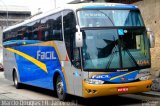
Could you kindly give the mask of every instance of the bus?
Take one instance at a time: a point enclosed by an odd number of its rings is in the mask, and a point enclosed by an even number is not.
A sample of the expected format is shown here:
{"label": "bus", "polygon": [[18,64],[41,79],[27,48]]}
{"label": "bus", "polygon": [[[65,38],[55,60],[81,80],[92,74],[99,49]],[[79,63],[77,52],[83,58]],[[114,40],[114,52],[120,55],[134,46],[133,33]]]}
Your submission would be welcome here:
{"label": "bus", "polygon": [[124,4],[108,3],[82,3],[78,4],[68,4],[64,6],[39,15],[26,20],[18,24],[9,27],[3,31],[3,39],[4,73],[6,78],[13,81],[16,88],[20,88],[21,84],[25,84],[56,91],[57,95],[60,100],[65,100],[68,94],[87,98],[103,96],[124,94],[150,91],[152,81],[150,77],[151,59],[150,48],[154,47],[154,33],[148,28],[146,28],[142,17],[140,11],[137,6]]}

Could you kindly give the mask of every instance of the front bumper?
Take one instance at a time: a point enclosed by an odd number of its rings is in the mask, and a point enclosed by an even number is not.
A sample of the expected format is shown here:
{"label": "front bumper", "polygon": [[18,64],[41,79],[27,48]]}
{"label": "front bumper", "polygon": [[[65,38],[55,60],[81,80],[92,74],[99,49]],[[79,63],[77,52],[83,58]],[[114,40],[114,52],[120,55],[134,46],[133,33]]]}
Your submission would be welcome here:
{"label": "front bumper", "polygon": [[[89,84],[84,81],[83,82],[83,97],[86,98],[96,97],[103,96],[116,95],[123,94],[136,93],[141,92],[145,92],[150,91],[152,82],[151,80],[144,80],[146,81],[142,81],[130,83],[116,84],[103,84],[101,85]],[[124,88],[122,87],[127,87],[128,89],[128,91],[124,92],[118,92],[118,88]]]}

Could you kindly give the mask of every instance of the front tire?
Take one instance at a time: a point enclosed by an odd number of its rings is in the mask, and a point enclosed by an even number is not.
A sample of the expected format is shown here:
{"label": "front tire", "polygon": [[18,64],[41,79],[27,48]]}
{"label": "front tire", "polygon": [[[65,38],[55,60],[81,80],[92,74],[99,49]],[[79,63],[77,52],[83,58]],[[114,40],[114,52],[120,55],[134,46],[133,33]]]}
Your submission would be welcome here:
{"label": "front tire", "polygon": [[60,74],[57,78],[56,83],[56,89],[57,95],[59,99],[59,100],[64,101],[66,100],[66,95],[67,95],[64,90],[64,86],[61,76],[60,78]]}
{"label": "front tire", "polygon": [[18,80],[18,76],[15,70],[13,74],[13,79],[14,85],[16,89],[20,89],[20,84]]}

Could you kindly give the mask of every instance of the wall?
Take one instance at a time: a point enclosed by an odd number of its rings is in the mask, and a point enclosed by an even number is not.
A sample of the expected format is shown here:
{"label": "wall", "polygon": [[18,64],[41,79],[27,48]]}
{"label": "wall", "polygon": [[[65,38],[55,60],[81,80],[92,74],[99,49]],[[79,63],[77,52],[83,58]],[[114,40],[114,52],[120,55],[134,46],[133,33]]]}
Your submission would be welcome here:
{"label": "wall", "polygon": [[141,1],[134,4],[137,5],[140,9],[145,22],[146,26],[147,27],[151,28],[155,34],[156,39],[155,42],[156,40],[155,48],[153,48],[151,49],[152,63],[152,73],[153,75],[156,71],[160,70],[160,0],[145,0]]}

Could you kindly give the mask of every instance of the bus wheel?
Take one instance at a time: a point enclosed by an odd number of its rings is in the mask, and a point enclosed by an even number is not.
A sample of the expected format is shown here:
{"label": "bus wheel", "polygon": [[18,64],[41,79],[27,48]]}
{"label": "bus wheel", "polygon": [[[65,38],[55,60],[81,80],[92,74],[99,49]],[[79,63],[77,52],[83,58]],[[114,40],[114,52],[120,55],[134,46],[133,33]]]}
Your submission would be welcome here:
{"label": "bus wheel", "polygon": [[13,74],[13,78],[14,86],[17,88],[15,89],[20,89],[20,83],[18,81],[18,77],[16,71],[15,70]]}
{"label": "bus wheel", "polygon": [[66,94],[64,90],[64,86],[61,76],[60,78],[60,74],[57,78],[56,83],[56,89],[57,95],[59,99],[59,100],[64,101],[66,100]]}

